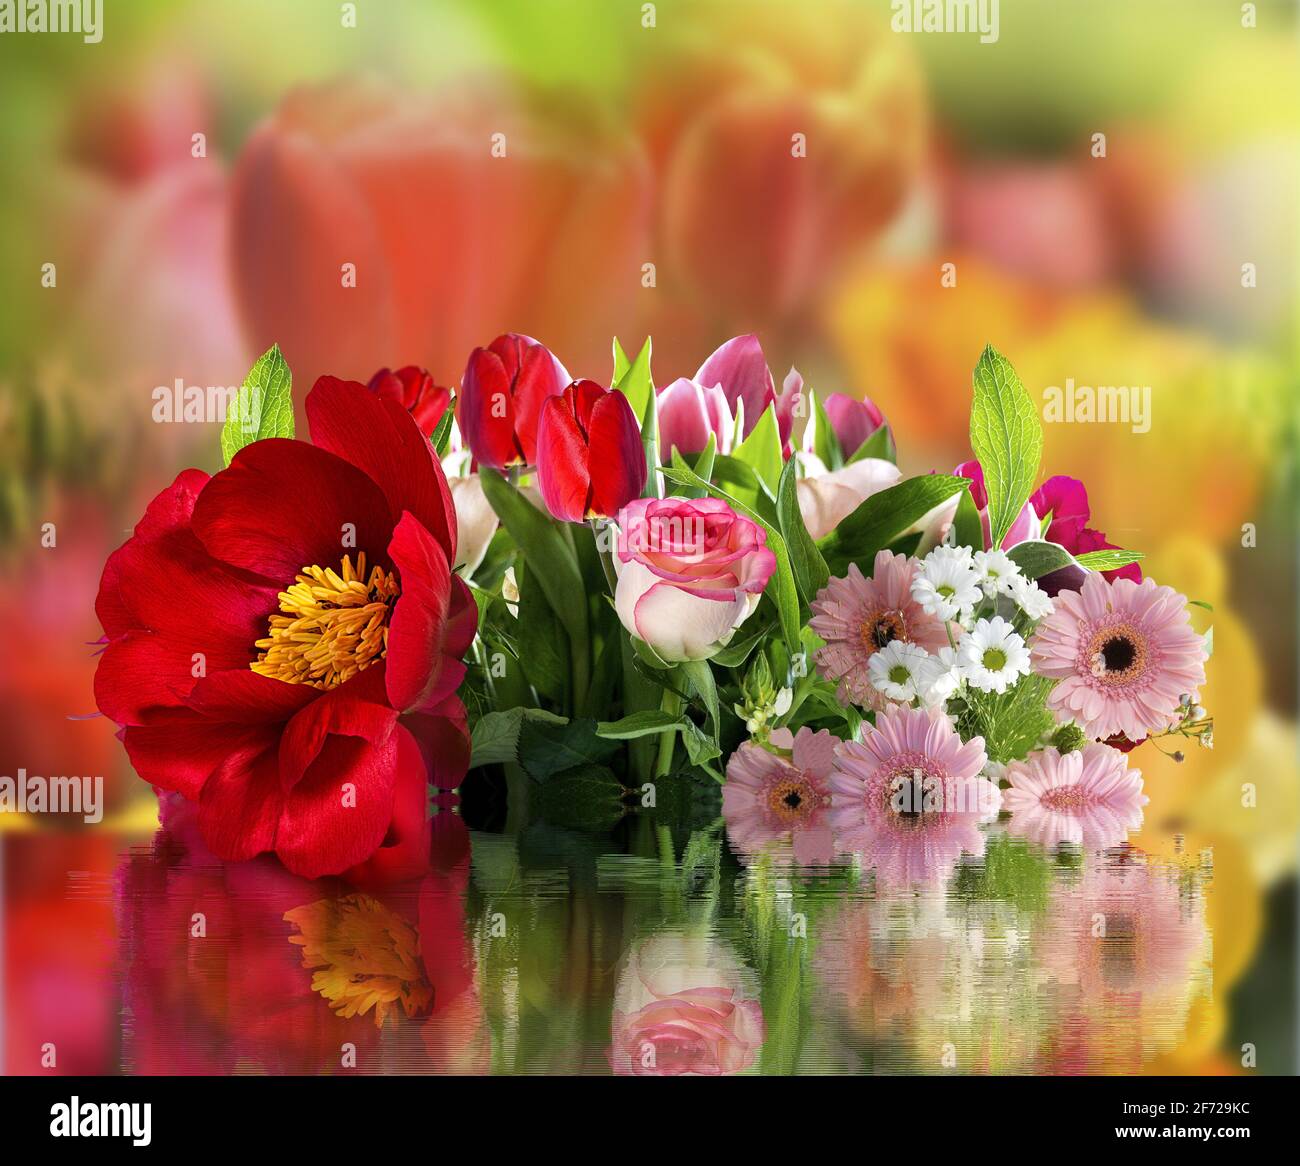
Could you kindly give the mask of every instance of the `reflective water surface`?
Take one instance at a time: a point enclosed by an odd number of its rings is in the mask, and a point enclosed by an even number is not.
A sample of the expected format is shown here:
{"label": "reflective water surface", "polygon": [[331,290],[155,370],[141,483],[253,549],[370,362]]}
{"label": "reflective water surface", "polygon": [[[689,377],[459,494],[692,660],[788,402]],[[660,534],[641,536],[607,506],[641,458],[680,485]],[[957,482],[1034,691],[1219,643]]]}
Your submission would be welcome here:
{"label": "reflective water surface", "polygon": [[173,815],[152,843],[123,855],[110,886],[83,888],[87,896],[111,895],[117,931],[113,962],[120,1024],[119,1069],[147,1073],[1127,1073],[1166,1067],[1182,1052],[1212,1043],[1212,940],[1205,909],[1214,885],[1213,855],[1175,841],[1158,854],[1128,843],[1105,851],[1042,850],[993,823],[983,860],[964,859],[946,880],[908,891],[882,885],[859,863],[808,871],[730,852],[722,820],[681,833],[643,817],[608,835],[537,823],[510,834],[469,830],[457,812],[434,816],[432,858],[416,877],[368,888],[296,878],[269,858],[231,865],[208,855],[187,815]]}

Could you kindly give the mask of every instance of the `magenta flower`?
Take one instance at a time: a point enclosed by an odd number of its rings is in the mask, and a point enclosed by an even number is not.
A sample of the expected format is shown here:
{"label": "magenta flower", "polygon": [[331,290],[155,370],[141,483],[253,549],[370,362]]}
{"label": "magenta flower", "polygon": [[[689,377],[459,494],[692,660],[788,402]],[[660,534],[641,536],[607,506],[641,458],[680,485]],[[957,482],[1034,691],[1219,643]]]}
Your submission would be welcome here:
{"label": "magenta flower", "polygon": [[730,841],[745,859],[764,851],[783,863],[792,859],[803,866],[830,865],[836,856],[829,822],[830,792],[828,783],[834,764],[837,738],[825,730],[815,732],[804,726],[794,735],[784,728],[771,732],[770,739],[777,753],[751,741],[743,743],[729,760],[721,807]]}
{"label": "magenta flower", "polygon": [[[1051,520],[1044,537],[1076,555],[1101,549],[1116,549],[1115,544],[1108,542],[1103,532],[1088,528],[1090,509],[1086,487],[1080,480],[1064,475],[1058,475],[1046,480],[1030,498],[1029,502],[1038,518],[1045,520],[1050,516]],[[1143,579],[1138,564],[1135,563],[1103,573],[1108,580],[1127,578],[1136,583]]]}
{"label": "magenta flower", "polygon": [[1100,741],[1120,733],[1135,741],[1176,724],[1182,696],[1194,697],[1205,682],[1206,649],[1202,638],[1191,628],[1186,598],[1148,578],[1139,585],[1125,578],[1112,583],[1091,572],[1079,592],[1061,591],[1056,599],[1054,612],[1040,623],[1030,643],[1032,667],[1036,673],[1058,680],[1047,701],[1060,720],[1075,720],[1089,737]]}
{"label": "magenta flower", "polygon": [[882,713],[860,743],[849,741],[840,746],[830,784],[832,799],[831,822],[838,852],[860,854],[864,865],[874,867],[878,882],[900,888],[941,883],[955,868],[963,853],[979,857],[984,853],[984,837],[979,827],[996,816],[1001,799],[997,786],[980,775],[987,760],[982,736],[963,742],[945,713],[938,708],[918,709],[895,705]]}
{"label": "magenta flower", "polygon": [[1062,756],[1054,747],[1030,754],[1026,760],[1012,762],[1005,771],[1011,787],[1003,792],[1003,809],[1011,811],[1010,831],[1048,849],[1066,841],[1090,850],[1110,848],[1124,842],[1130,832],[1142,827],[1142,806],[1147,803],[1140,771],[1128,768],[1126,754],[1103,744],[1091,744]]}

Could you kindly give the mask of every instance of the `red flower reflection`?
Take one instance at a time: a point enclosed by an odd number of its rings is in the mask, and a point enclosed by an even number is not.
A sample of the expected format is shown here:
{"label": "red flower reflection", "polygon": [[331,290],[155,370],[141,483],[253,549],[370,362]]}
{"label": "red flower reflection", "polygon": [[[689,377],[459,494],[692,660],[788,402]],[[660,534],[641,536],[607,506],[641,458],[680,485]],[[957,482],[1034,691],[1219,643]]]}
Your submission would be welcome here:
{"label": "red flower reflection", "polygon": [[[371,858],[401,824],[399,790],[427,765],[419,743],[463,736],[463,709],[454,693],[465,670],[460,659],[475,634],[476,610],[467,588],[450,570],[457,543],[451,495],[430,444],[404,409],[359,385],[322,377],[305,401],[314,444],[272,438],[248,445],[215,477],[189,469],[153,500],[134,534],[105,565],[96,607],[107,641],[95,678],[96,704],[122,728],[122,739],[139,776],[198,804],[198,828],[215,855],[235,861],[273,850],[294,873],[309,877],[342,872]],[[431,750],[446,766],[463,763],[463,751]]]}

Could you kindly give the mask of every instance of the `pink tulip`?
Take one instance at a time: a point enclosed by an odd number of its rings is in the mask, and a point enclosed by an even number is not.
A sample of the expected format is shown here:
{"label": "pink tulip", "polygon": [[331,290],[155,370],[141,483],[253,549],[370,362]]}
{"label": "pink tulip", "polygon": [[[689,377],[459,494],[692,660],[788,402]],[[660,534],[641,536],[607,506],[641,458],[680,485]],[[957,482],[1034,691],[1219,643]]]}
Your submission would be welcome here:
{"label": "pink tulip", "polygon": [[826,397],[824,407],[845,459],[852,456],[871,435],[885,423],[883,415],[877,406],[869,399],[859,399],[835,392]]}
{"label": "pink tulip", "polygon": [[714,436],[717,452],[730,453],[734,420],[723,390],[717,385],[707,387],[687,378],[679,378],[658,392],[656,403],[660,454],[666,465],[674,448],[683,454],[695,454],[705,449],[710,435]]}

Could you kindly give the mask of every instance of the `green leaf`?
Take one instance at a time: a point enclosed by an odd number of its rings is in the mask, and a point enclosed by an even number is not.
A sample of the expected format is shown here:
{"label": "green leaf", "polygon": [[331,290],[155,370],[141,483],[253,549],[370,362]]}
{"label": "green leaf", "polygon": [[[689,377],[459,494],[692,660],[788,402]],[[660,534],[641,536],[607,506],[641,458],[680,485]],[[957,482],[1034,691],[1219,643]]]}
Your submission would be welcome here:
{"label": "green leaf", "polygon": [[666,730],[679,728],[684,720],[681,716],[658,709],[637,712],[615,721],[598,723],[596,731],[600,737],[617,740],[626,740],[659,733]]}
{"label": "green leaf", "polygon": [[489,503],[524,555],[556,616],[561,620],[573,643],[586,643],[586,605],[574,599],[587,593],[572,545],[565,536],[563,525],[543,514],[498,472],[483,466],[480,470],[480,482]]}
{"label": "green leaf", "polygon": [[877,552],[898,538],[931,511],[969,488],[969,479],[929,473],[909,479],[869,497],[845,519],[825,543],[832,568],[846,568],[849,561],[869,568]]}
{"label": "green leaf", "polygon": [[624,790],[614,773],[607,767],[599,765],[580,765],[555,774],[542,784],[537,801],[542,817],[551,824],[589,832],[609,831],[625,814],[627,809],[622,800]]}
{"label": "green leaf", "polygon": [[440,459],[446,456],[449,447],[450,431],[455,418],[454,408],[449,404],[430,436],[431,443]]}
{"label": "green leaf", "polygon": [[540,582],[538,571],[531,568],[526,555],[516,573],[519,592],[518,617],[513,625],[518,647],[517,657],[524,674],[539,694],[557,703],[562,702],[568,680],[568,648],[562,626],[552,614]]}
{"label": "green leaf", "polygon": [[1052,542],[1040,540],[1028,540],[1014,546],[1007,551],[1008,557],[1019,566],[1022,573],[1028,579],[1035,580],[1055,571],[1074,565],[1076,561],[1072,555],[1062,547]]}
{"label": "green leaf", "polygon": [[760,525],[767,534],[767,546],[772,550],[777,562],[777,568],[769,584],[768,593],[776,606],[784,637],[792,651],[798,651],[800,622],[798,593],[792,570],[788,549],[779,530],[737,499],[710,483],[705,482],[685,466],[662,467],[661,472],[671,481],[683,484],[704,487],[708,493],[728,503],[734,510]]}
{"label": "green leaf", "polygon": [[820,396],[814,390],[808,389],[812,400],[810,423],[813,427],[813,452],[829,471],[840,469],[844,463],[844,455]]}
{"label": "green leaf", "polygon": [[779,429],[774,406],[770,404],[747,437],[732,452],[731,457],[753,469],[758,478],[771,496],[775,498],[784,463]]}
{"label": "green leaf", "polygon": [[509,710],[489,712],[476,721],[471,732],[471,757],[470,768],[476,768],[484,765],[517,761],[520,730],[526,718],[558,725],[566,724],[566,719],[540,709],[518,707]]}
{"label": "green leaf", "polygon": [[1143,553],[1117,549],[1108,549],[1082,553],[1077,556],[1077,562],[1088,569],[1100,572],[1109,571],[1140,561],[1144,558]]}
{"label": "green leaf", "polygon": [[982,525],[979,514],[969,490],[966,490],[960,499],[954,522],[954,536],[956,545],[969,547],[973,550],[984,550]]}
{"label": "green leaf", "polygon": [[221,435],[221,447],[224,464],[228,466],[237,452],[253,442],[268,438],[293,438],[294,428],[291,373],[277,345],[273,346],[255,362],[227,413]]}
{"label": "green leaf", "polygon": [[576,766],[593,764],[608,757],[620,747],[616,743],[598,736],[596,721],[587,719],[565,721],[533,720],[522,724],[518,744],[518,762],[534,780],[545,781],[553,775]]}
{"label": "green leaf", "polygon": [[1043,444],[1042,428],[1034,403],[1009,362],[989,345],[981,355],[973,376],[974,390],[970,425],[971,447],[982,468],[988,497],[992,547],[1000,546],[1004,537],[1031,494],[1038,474]]}
{"label": "green leaf", "polygon": [[869,435],[847,460],[847,464],[853,464],[865,458],[876,458],[896,463],[897,457],[895,445],[890,427],[884,423]]}
{"label": "green leaf", "polygon": [[[735,639],[711,658],[712,662],[723,667],[734,668],[742,666],[758,645],[771,634],[772,626],[770,621],[755,617],[745,625],[745,637]],[[748,625],[752,623],[756,625],[752,631]]]}
{"label": "green leaf", "polygon": [[720,726],[719,704],[715,681],[711,667],[706,660],[686,661],[679,665],[686,677],[692,692],[700,698],[704,705],[716,741]]}
{"label": "green leaf", "polygon": [[793,574],[800,594],[804,601],[809,603],[826,584],[829,578],[829,570],[822,554],[806,528],[798,503],[795,459],[791,458],[785,465],[778,484],[777,497],[778,521],[789,552]]}
{"label": "green leaf", "polygon": [[[647,407],[654,401],[654,390],[650,368],[652,344],[651,338],[647,337],[636,359],[628,363],[626,356],[616,338],[615,343],[615,380],[613,386],[624,394],[639,421],[644,421]],[[620,372],[620,363],[624,366]]]}

